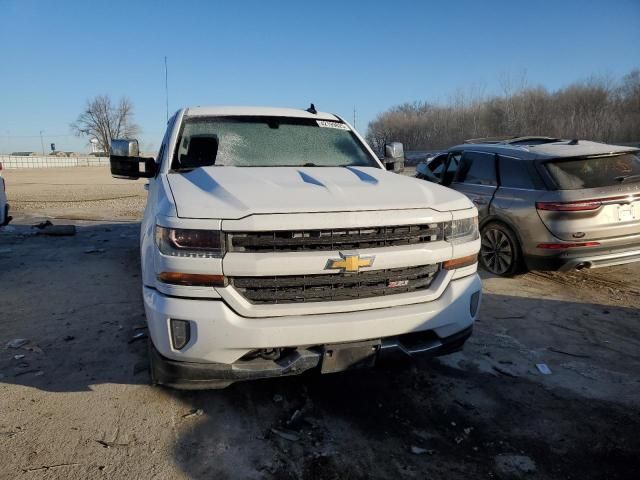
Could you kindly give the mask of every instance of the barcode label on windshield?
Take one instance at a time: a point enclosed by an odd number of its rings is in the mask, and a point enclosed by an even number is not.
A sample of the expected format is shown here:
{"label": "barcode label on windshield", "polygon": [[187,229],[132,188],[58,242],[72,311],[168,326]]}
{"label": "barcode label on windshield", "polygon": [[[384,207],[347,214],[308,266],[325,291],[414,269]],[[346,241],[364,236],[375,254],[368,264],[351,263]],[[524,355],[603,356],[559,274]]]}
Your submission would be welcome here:
{"label": "barcode label on windshield", "polygon": [[349,130],[349,128],[346,124],[337,122],[320,120],[316,120],[319,127],[327,128],[331,128],[343,130]]}

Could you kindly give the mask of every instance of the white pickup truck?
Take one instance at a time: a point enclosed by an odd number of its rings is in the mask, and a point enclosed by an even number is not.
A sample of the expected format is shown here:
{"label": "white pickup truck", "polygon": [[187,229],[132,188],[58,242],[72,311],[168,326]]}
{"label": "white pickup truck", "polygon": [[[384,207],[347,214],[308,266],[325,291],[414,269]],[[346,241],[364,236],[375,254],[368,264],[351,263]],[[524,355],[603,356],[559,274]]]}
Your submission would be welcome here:
{"label": "white pickup truck", "polygon": [[479,241],[476,209],[464,195],[440,186],[388,172],[359,134],[346,121],[332,114],[304,110],[243,107],[183,108],[170,119],[156,160],[139,156],[137,140],[113,140],[111,148],[111,173],[118,178],[149,178],[148,200],[141,228],[141,259],[144,303],[149,331],[152,382],[184,389],[222,388],[235,381],[295,374],[313,370],[325,373],[372,365],[388,356],[439,355],[459,350],[471,333],[481,298],[481,284],[476,272]]}

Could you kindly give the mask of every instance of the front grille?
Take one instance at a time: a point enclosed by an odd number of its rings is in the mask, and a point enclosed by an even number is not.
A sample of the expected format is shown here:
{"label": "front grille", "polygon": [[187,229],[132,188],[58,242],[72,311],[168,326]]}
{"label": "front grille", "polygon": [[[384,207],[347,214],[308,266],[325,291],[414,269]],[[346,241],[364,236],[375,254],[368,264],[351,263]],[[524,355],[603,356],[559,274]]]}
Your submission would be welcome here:
{"label": "front grille", "polygon": [[353,273],[300,275],[289,276],[229,277],[230,284],[250,302],[254,304],[275,304],[334,301],[357,299],[419,291],[428,289],[439,269],[439,265],[426,265],[414,267],[390,269]]}
{"label": "front grille", "polygon": [[254,232],[234,232],[228,234],[228,250],[232,252],[263,252],[276,251],[281,252],[304,251],[327,251],[353,249],[376,248],[380,247],[409,245],[443,240],[443,224],[439,223],[411,225],[317,230],[293,230]]}

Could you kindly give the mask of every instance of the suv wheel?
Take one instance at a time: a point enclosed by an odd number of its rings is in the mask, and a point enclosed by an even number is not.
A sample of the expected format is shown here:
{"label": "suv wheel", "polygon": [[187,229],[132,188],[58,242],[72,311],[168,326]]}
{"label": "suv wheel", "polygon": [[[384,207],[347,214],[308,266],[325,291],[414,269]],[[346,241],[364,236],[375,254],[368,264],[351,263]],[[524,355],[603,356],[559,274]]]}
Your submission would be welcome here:
{"label": "suv wheel", "polygon": [[480,264],[486,270],[496,275],[508,277],[516,274],[519,269],[521,256],[518,242],[514,233],[506,226],[500,223],[494,222],[490,222],[481,230],[481,247],[479,257]]}

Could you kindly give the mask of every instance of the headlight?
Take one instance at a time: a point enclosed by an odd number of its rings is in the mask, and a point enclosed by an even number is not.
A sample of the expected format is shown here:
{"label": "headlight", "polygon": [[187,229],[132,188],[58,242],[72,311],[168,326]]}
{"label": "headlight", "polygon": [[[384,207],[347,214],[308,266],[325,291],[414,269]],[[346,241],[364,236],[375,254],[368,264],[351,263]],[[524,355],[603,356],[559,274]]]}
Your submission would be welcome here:
{"label": "headlight", "polygon": [[208,230],[176,229],[156,226],[155,235],[156,244],[162,254],[171,256],[201,258],[218,258],[224,256],[224,237],[221,231]]}
{"label": "headlight", "polygon": [[445,240],[453,244],[458,244],[470,242],[479,239],[478,222],[478,216],[454,220],[445,224]]}

